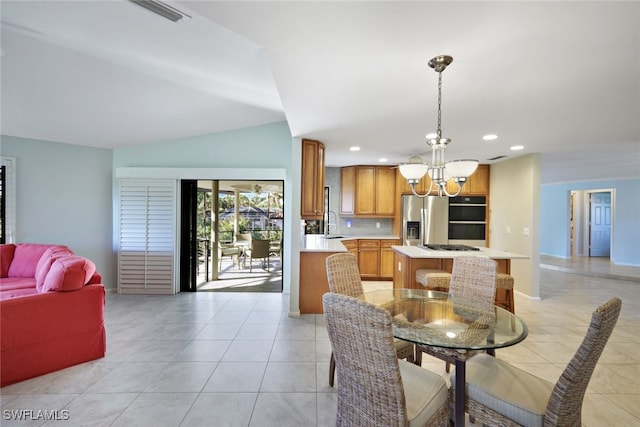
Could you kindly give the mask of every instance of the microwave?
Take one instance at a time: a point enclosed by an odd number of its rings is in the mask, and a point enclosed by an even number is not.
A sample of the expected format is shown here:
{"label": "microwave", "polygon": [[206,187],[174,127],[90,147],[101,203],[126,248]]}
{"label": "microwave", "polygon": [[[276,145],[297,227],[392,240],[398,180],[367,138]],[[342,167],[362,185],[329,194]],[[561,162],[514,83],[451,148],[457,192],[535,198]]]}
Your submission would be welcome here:
{"label": "microwave", "polygon": [[461,196],[457,197],[454,197],[449,200],[449,221],[455,221],[486,222],[486,212],[487,208],[486,203],[486,197],[482,196]]}

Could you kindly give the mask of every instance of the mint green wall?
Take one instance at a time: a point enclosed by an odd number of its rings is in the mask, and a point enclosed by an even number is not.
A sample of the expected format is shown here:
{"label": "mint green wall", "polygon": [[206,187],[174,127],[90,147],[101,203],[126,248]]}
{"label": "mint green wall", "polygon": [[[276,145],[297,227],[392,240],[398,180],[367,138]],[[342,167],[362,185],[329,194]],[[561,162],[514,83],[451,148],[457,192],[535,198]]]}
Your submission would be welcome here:
{"label": "mint green wall", "polygon": [[92,260],[103,277],[103,281],[107,287],[115,287],[115,257],[112,247],[112,151],[103,149],[1,135],[0,151],[2,157],[12,157],[16,159],[16,242],[65,244],[78,254]]}
{"label": "mint green wall", "polygon": [[118,167],[177,167],[202,168],[291,168],[291,148],[292,138],[286,121],[273,124],[163,142],[114,149],[113,165],[114,169]]}

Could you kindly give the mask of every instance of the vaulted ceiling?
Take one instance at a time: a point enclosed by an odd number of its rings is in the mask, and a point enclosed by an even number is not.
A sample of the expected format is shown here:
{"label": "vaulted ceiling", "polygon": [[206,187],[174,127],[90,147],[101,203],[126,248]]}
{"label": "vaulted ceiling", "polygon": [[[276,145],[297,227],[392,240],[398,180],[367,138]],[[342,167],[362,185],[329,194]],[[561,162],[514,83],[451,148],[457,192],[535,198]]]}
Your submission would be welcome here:
{"label": "vaulted ceiling", "polygon": [[[1,134],[107,148],[163,141],[287,120],[292,136],[319,139],[327,145],[327,165],[370,164],[385,156],[390,164],[406,161],[411,154],[427,154],[424,135],[436,129],[437,74],[426,65],[430,58],[444,53],[454,57],[454,62],[443,74],[442,135],[452,138],[446,158],[474,158],[489,164],[494,157],[542,153],[542,179],[544,183],[590,179],[640,177],[640,2],[405,2],[397,1],[317,2],[179,1],[170,4],[192,17],[176,24],[125,0],[103,1],[1,1],[1,50]],[[497,133],[496,141],[482,141],[483,134]],[[513,145],[525,146],[522,151],[510,151]],[[358,153],[347,150],[354,145],[362,147]]]}

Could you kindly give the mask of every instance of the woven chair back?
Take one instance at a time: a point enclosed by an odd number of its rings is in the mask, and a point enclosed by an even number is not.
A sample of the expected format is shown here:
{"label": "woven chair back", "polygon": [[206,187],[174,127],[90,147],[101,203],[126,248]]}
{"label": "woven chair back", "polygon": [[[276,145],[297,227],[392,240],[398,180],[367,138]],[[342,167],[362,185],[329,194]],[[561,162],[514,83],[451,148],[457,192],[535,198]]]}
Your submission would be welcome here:
{"label": "woven chair back", "polygon": [[405,396],[398,362],[394,348],[394,341],[391,318],[388,312],[369,303],[342,294],[330,292],[323,295],[324,318],[340,375],[340,384],[338,388],[338,397],[337,426],[401,426],[408,425]]}
{"label": "woven chair back", "polygon": [[593,314],[586,335],[577,351],[562,373],[553,390],[547,406],[544,421],[544,426],[581,426],[581,412],[584,395],[598,360],[617,322],[621,308],[621,299],[614,297],[596,309]]}
{"label": "woven chair back", "polygon": [[453,263],[452,274],[449,289],[449,295],[457,301],[462,300],[464,304],[485,311],[493,311],[496,289],[495,279],[496,273],[497,263],[492,259],[470,256],[455,257]]}
{"label": "woven chair back", "polygon": [[343,294],[351,296],[357,296],[363,294],[363,288],[360,276],[357,257],[353,254],[349,253],[338,253],[326,257],[326,268],[329,287],[331,292]]}

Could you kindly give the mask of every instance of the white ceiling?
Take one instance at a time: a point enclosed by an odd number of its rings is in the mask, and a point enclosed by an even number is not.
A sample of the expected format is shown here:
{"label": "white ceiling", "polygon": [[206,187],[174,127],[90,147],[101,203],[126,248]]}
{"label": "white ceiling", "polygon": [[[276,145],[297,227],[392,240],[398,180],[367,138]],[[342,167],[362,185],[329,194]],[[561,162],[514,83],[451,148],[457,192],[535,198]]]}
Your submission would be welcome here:
{"label": "white ceiling", "polygon": [[[542,183],[640,176],[640,2],[441,2],[421,1],[293,2],[268,1],[254,2],[182,1],[170,3],[193,17],[174,24],[126,0],[96,1],[2,1],[1,134],[109,148],[174,139],[287,120],[293,136],[318,139],[326,144],[327,166],[376,163],[383,156],[393,164],[405,161],[411,154],[427,152],[424,135],[436,129],[437,74],[426,65],[431,57],[445,53],[454,57],[454,62],[443,74],[443,135],[453,139],[446,158],[475,158],[486,164],[492,157],[542,153]],[[480,138],[487,133],[499,134],[498,140],[486,143]],[[511,145],[524,145],[524,151],[510,152]],[[359,153],[347,151],[350,145],[362,146]]]}

